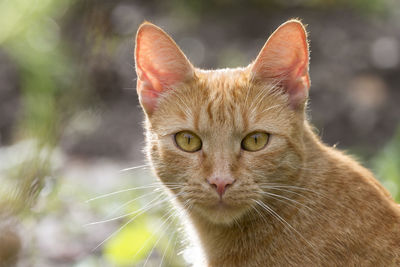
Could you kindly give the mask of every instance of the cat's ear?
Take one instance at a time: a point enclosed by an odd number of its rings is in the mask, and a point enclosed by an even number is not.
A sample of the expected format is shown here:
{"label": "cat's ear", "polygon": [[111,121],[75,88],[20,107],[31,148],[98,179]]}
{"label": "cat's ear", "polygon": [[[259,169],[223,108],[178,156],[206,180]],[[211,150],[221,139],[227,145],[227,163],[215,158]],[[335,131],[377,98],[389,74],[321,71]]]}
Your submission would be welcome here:
{"label": "cat's ear", "polygon": [[141,104],[147,114],[151,115],[156,107],[160,93],[194,77],[194,71],[192,66],[183,53],[169,35],[165,33],[162,29],[150,23],[146,22],[139,27],[136,38],[135,58],[137,77],[137,90]]}
{"label": "cat's ear", "polygon": [[303,25],[299,20],[290,20],[280,26],[269,38],[255,61],[251,66],[251,70],[252,78],[261,82],[276,83],[281,86],[289,95],[290,104],[293,108],[297,108],[303,106],[308,96],[308,91],[310,86],[310,82],[308,70],[309,66],[309,51],[308,47],[307,34]]}

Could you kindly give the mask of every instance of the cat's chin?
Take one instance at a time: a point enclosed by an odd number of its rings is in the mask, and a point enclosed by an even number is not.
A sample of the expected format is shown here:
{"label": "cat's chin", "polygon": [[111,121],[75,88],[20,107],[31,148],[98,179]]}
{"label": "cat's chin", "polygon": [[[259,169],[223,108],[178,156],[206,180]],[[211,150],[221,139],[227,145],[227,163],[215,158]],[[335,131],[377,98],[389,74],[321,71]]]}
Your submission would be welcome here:
{"label": "cat's chin", "polygon": [[213,205],[202,205],[195,208],[196,213],[197,213],[204,219],[210,222],[217,224],[223,224],[228,225],[233,223],[238,220],[246,213],[247,209],[246,207],[240,207],[228,205],[224,203],[220,203]]}

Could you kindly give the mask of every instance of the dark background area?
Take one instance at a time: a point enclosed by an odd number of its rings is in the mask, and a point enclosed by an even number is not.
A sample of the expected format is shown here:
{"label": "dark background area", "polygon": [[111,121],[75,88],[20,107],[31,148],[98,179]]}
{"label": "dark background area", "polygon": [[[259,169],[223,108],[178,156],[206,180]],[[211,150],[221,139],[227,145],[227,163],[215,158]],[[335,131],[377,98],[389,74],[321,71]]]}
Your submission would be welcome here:
{"label": "dark background area", "polygon": [[[161,226],[161,233],[153,230],[162,224],[163,208],[156,207],[121,230],[117,231],[132,216],[90,226],[83,226],[90,222],[104,220],[119,207],[120,215],[135,212],[152,200],[145,197],[136,202],[125,203],[150,191],[130,191],[87,203],[85,200],[107,193],[151,183],[156,178],[144,167],[125,172],[119,170],[144,164],[142,124],[143,115],[137,100],[134,61],[134,37],[139,24],[147,20],[161,27],[171,35],[195,66],[206,69],[245,66],[254,59],[270,34],[282,23],[291,18],[299,18],[308,26],[311,54],[310,72],[312,85],[310,92],[309,115],[324,141],[354,155],[365,165],[373,169],[377,176],[399,201],[400,193],[400,2],[393,0],[298,0],[202,1],[198,0],[148,1],[93,0],[75,1],[55,1],[3,0],[0,4],[0,136],[0,262],[17,262],[17,266],[143,266],[148,255],[147,266],[158,266],[161,260],[167,266],[179,266],[180,259],[174,255],[183,248],[169,232],[176,227],[168,228]],[[97,249],[92,250],[112,233],[116,233]]]}

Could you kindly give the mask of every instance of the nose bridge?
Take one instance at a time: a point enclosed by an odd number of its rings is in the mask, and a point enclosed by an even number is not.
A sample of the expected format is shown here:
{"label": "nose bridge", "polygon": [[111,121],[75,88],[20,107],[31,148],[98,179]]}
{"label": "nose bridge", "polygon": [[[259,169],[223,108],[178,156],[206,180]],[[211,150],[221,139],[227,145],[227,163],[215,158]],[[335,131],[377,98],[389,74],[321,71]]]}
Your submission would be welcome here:
{"label": "nose bridge", "polygon": [[234,163],[234,150],[233,139],[232,135],[228,129],[224,132],[224,127],[220,127],[218,133],[214,132],[214,135],[210,144],[210,155],[209,159],[212,167],[211,166],[209,174],[206,179],[209,185],[214,188],[222,200],[223,196],[228,187],[229,187],[236,181],[232,174],[232,167]]}
{"label": "nose bridge", "polygon": [[229,152],[227,148],[223,149],[221,148],[220,150],[215,152],[213,158],[214,163],[213,166],[212,175],[215,176],[221,176],[219,177],[226,176],[230,176],[231,172],[231,167],[232,163],[231,160],[232,160]]}
{"label": "nose bridge", "polygon": [[231,167],[234,163],[236,156],[237,152],[236,141],[232,129],[219,125],[219,127],[214,128],[213,132],[208,140],[210,142],[208,147],[209,151],[210,159],[212,162],[212,173],[215,175],[231,175]]}

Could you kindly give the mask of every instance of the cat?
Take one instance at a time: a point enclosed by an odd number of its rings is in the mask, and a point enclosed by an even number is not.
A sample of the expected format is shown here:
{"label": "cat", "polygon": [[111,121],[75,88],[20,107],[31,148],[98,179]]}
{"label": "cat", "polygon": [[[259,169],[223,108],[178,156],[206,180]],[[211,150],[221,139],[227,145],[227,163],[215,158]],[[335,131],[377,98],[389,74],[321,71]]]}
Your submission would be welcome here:
{"label": "cat", "polygon": [[195,68],[168,34],[158,27],[145,21],[137,31],[135,54],[138,96],[145,115],[147,154],[156,175],[175,198],[175,204],[185,211],[189,227],[193,228],[204,255],[202,266],[218,267],[253,266],[400,266],[400,208],[372,174],[349,156],[322,143],[307,118],[306,109],[310,85],[309,70],[309,53],[307,33],[303,24],[295,19],[284,23],[270,36],[254,62],[243,68],[208,70]]}

